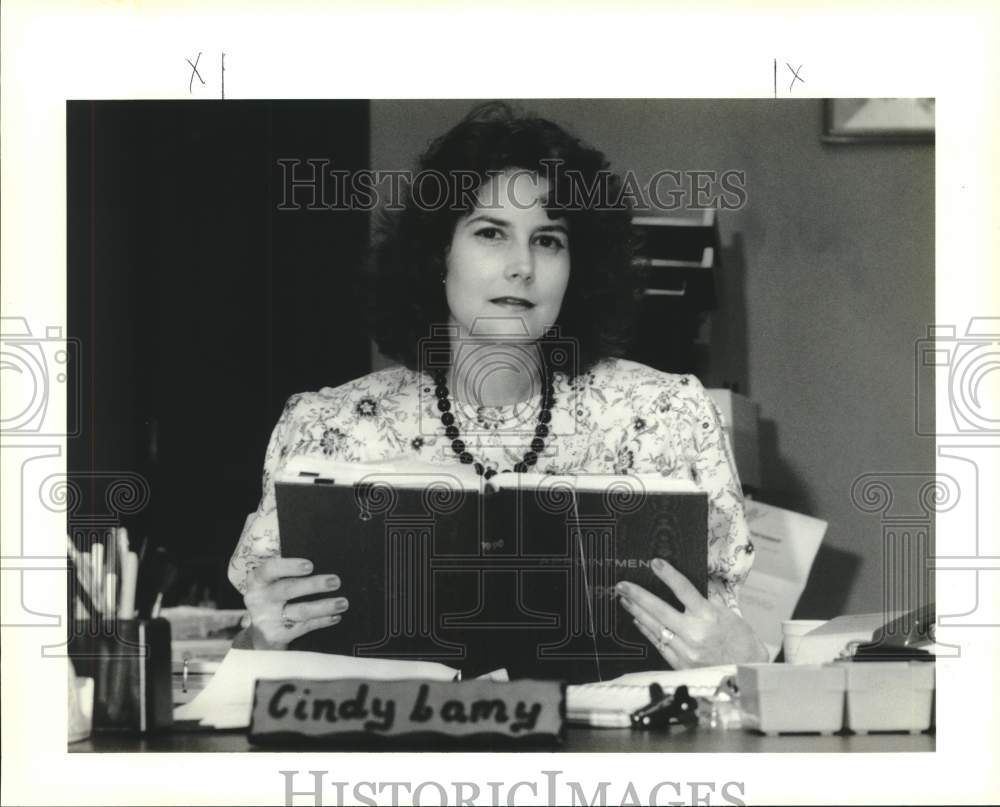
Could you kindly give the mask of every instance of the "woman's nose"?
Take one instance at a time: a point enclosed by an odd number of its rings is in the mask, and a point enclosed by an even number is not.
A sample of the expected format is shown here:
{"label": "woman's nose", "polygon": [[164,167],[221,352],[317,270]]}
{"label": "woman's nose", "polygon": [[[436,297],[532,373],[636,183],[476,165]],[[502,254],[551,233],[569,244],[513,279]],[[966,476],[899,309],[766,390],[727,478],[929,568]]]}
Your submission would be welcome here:
{"label": "woman's nose", "polygon": [[529,245],[512,247],[508,260],[506,271],[507,276],[511,279],[518,278],[525,280],[533,279],[534,271],[533,256]]}

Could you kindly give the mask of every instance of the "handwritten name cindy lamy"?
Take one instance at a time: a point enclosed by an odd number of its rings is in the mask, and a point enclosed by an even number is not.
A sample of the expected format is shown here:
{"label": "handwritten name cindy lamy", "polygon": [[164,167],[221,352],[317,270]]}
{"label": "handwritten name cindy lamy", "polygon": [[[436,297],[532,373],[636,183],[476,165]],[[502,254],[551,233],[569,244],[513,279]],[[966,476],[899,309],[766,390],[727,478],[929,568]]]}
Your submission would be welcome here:
{"label": "handwritten name cindy lamy", "polygon": [[365,735],[369,737],[398,737],[415,734],[431,734],[466,738],[477,735],[517,739],[562,738],[565,687],[558,682],[522,680],[509,682],[478,680],[455,682],[416,680],[379,681],[360,679],[319,680],[301,679],[256,681],[250,733],[251,740],[264,742],[297,737],[314,739],[334,738],[338,735]]}

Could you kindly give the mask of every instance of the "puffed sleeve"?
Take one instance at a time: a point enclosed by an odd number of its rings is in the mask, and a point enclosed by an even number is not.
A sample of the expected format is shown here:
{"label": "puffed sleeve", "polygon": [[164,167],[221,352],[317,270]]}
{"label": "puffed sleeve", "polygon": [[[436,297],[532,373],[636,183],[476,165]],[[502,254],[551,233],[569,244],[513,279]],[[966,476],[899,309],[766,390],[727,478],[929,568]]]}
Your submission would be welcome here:
{"label": "puffed sleeve", "polygon": [[717,407],[696,376],[684,376],[688,400],[686,409],[691,414],[690,452],[689,461],[694,481],[708,493],[709,514],[708,535],[708,593],[710,598],[739,613],[738,593],[751,568],[753,561],[753,548],[745,512],[744,499],[730,443]]}
{"label": "puffed sleeve", "polygon": [[262,497],[256,511],[247,517],[238,543],[229,563],[228,572],[229,581],[241,592],[245,594],[247,575],[264,560],[280,554],[279,537],[274,482],[274,476],[289,450],[294,433],[296,411],[303,398],[302,394],[295,394],[287,401],[280,417],[272,432],[265,454],[262,484]]}

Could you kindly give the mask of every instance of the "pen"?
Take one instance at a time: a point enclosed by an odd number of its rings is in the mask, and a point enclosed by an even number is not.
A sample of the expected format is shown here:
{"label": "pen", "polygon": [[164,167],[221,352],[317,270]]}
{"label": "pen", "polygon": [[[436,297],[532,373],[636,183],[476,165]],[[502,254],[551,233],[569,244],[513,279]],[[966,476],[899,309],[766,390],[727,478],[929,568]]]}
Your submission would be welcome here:
{"label": "pen", "polygon": [[170,590],[176,581],[178,570],[176,565],[171,562],[167,562],[165,569],[163,579],[153,603],[151,614],[151,618],[155,619],[159,617],[163,599],[165,594]]}
{"label": "pen", "polygon": [[69,568],[73,575],[74,595],[74,601],[76,610],[75,619],[80,620],[89,619],[93,617],[95,611],[89,590],[86,584],[83,571],[86,567],[84,559],[71,538],[67,535],[67,544]]}
{"label": "pen", "polygon": [[106,573],[104,586],[105,592],[105,613],[112,619],[116,616],[118,611],[117,602],[117,586],[118,576],[116,572],[110,571]]}
{"label": "pen", "polygon": [[119,569],[121,569],[124,559],[130,549],[127,529],[123,526],[117,528],[115,532],[116,544],[118,552],[118,557]]}
{"label": "pen", "polygon": [[138,556],[130,548],[127,529],[122,525],[113,530],[113,542],[117,552],[116,567],[118,572],[117,581],[119,587],[116,607],[113,613],[120,619],[133,619],[135,615],[135,597],[138,568]]}
{"label": "pen", "polygon": [[106,611],[109,619],[115,619],[117,615],[119,594],[117,589],[121,579],[121,553],[118,527],[111,527],[106,532],[105,545],[106,549],[105,562],[105,576],[104,583]]}
{"label": "pen", "polygon": [[94,601],[93,587],[91,582],[92,576],[92,565],[89,551],[79,551],[78,578],[81,586],[86,593],[91,603],[90,616],[92,619],[97,617],[98,613],[96,604]]}
{"label": "pen", "polygon": [[104,590],[104,574],[105,570],[104,559],[104,546],[102,540],[98,537],[94,541],[91,547],[91,588],[92,598],[97,608],[99,615],[103,615],[106,602],[106,596]]}

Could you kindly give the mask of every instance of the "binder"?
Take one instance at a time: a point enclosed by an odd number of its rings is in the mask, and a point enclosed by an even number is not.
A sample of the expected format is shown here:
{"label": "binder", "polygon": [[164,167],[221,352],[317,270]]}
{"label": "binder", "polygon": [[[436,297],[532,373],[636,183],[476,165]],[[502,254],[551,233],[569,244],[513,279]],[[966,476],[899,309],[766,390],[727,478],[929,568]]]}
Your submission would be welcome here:
{"label": "binder", "polygon": [[292,460],[275,482],[282,555],[312,559],[315,574],[337,573],[350,606],[340,623],[294,640],[291,648],[374,658],[400,658],[439,662],[461,669],[465,678],[505,667],[512,678],[529,677],[576,682],[606,680],[628,672],[666,668],[666,663],[641,635],[615,597],[614,585],[623,579],[643,586],[683,609],[648,565],[654,557],[663,557],[685,574],[704,596],[707,585],[707,495],[691,482],[633,476],[562,476],[539,474],[500,474],[487,483],[432,466],[424,472],[398,472],[389,467],[331,466]]}

